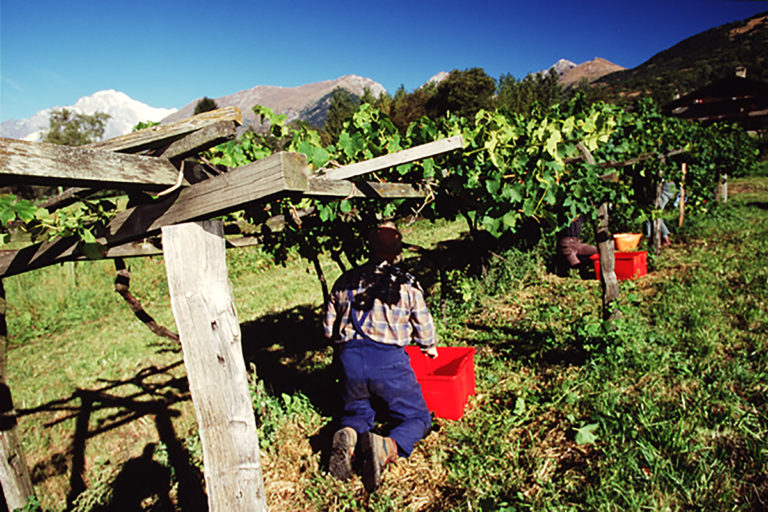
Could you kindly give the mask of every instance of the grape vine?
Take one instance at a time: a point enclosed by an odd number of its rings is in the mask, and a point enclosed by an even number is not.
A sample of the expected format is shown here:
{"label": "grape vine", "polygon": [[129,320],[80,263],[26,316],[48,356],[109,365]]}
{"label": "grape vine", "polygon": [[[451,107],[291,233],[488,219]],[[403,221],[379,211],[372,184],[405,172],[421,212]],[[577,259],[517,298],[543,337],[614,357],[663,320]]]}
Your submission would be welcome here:
{"label": "grape vine", "polygon": [[[685,182],[688,209],[703,214],[710,208],[720,172],[736,175],[754,163],[758,152],[752,139],[741,128],[716,124],[708,126],[665,116],[653,102],[644,99],[631,109],[603,103],[588,104],[579,94],[566,103],[549,109],[535,109],[526,116],[504,110],[479,111],[472,120],[449,113],[439,119],[421,118],[401,132],[384,113],[365,103],[345,122],[336,142],[324,146],[318,131],[304,124],[287,124],[286,117],[260,106],[253,108],[268,128],[264,131],[250,131],[205,153],[205,159],[216,166],[238,167],[280,151],[302,152],[315,173],[459,134],[466,142],[463,150],[377,172],[363,179],[418,184],[428,191],[426,199],[380,201],[363,198],[325,199],[284,197],[229,216],[261,233],[265,249],[281,263],[293,249],[319,267],[318,255],[326,251],[342,269],[358,263],[365,256],[361,237],[379,220],[417,214],[431,219],[464,217],[473,236],[483,231],[495,237],[519,232],[525,225],[535,224],[542,235],[551,235],[577,215],[594,220],[597,204],[611,203],[623,228],[636,228],[638,223],[658,215],[653,208],[653,193],[661,179],[682,183],[681,163],[687,163]],[[4,234],[10,225],[26,226],[38,240],[56,235],[77,234],[87,244],[94,242],[93,223],[115,212],[115,203],[87,202],[53,215],[11,195],[0,196],[0,220]],[[279,214],[286,220],[282,230],[270,230],[264,222]],[[580,148],[587,148],[596,163],[586,163]],[[608,172],[614,172],[615,180],[602,179]]]}

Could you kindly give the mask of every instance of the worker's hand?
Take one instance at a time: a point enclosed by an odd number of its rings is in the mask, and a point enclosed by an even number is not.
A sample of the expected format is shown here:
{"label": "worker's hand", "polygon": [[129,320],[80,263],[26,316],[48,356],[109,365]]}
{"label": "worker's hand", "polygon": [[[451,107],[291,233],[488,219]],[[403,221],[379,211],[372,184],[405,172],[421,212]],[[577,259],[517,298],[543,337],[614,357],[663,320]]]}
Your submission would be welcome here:
{"label": "worker's hand", "polygon": [[426,355],[432,359],[434,359],[438,357],[438,353],[437,348],[436,346],[432,346],[424,352]]}

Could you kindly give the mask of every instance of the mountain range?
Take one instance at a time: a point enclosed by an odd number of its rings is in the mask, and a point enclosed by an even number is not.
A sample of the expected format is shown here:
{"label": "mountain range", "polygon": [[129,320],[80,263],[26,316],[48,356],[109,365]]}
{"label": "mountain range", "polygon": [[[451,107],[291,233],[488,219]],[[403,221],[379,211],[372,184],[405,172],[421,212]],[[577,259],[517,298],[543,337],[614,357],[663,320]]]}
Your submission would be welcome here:
{"label": "mountain range", "polygon": [[[370,79],[354,75],[346,75],[336,79],[312,83],[296,87],[258,86],[226,96],[213,98],[219,107],[237,106],[242,113],[244,125],[258,126],[259,122],[252,110],[253,105],[263,105],[271,108],[277,113],[286,115],[288,122],[300,119],[304,120],[315,126],[320,126],[324,123],[332,92],[337,88],[343,88],[360,97],[366,88],[376,97],[386,91],[382,85]],[[164,122],[176,121],[193,115],[196,104],[203,98],[198,98],[163,119]]]}
{"label": "mountain range", "polygon": [[596,57],[591,60],[578,65],[568,60],[562,59],[555,64],[552,68],[559,74],[558,83],[566,89],[572,86],[580,84],[584,82],[591,83],[607,75],[617,72],[627,69],[600,57]]}
{"label": "mountain range", "polygon": [[[260,121],[252,111],[252,107],[258,104],[272,108],[276,113],[286,115],[288,122],[301,119],[315,126],[321,126],[325,121],[333,90],[342,88],[360,97],[367,88],[374,97],[387,92],[383,86],[369,78],[353,75],[346,75],[336,79],[312,83],[294,87],[258,86],[229,95],[213,98],[218,107],[236,106],[242,111],[244,126],[258,126]],[[52,110],[65,108],[84,114],[104,112],[110,115],[105,131],[105,139],[128,133],[138,122],[171,122],[192,116],[200,97],[179,108],[155,108],[132,99],[124,93],[112,90],[104,90],[79,99],[73,106],[47,108],[27,119],[6,121],[0,124],[0,136],[35,141],[39,140],[48,126],[48,117]],[[561,58],[553,67],[565,81],[576,74],[589,76],[592,81],[606,73],[591,69],[591,62],[578,65]],[[430,78],[427,83],[438,83],[448,77],[448,72],[441,71]],[[624,69],[619,66],[607,63],[617,69]]]}
{"label": "mountain range", "polygon": [[609,74],[592,83],[602,98],[608,101],[627,101],[640,96],[651,96],[663,105],[678,95],[684,95],[709,83],[735,74],[737,67],[746,68],[747,77],[768,83],[768,12],[762,12],[743,20],[718,26],[692,36],[655,55],[637,67],[623,71]]}
{"label": "mountain range", "polygon": [[[736,66],[745,66],[750,76],[759,80],[768,80],[768,12],[755,15],[745,20],[722,25],[695,35],[655,55],[638,67],[627,69],[598,57],[578,65],[563,58],[549,68],[558,73],[560,85],[567,88],[589,82],[607,101],[620,101],[648,94],[663,103],[671,100],[674,94],[685,94],[711,81],[734,73]],[[296,87],[258,86],[214,99],[219,107],[236,106],[241,110],[246,125],[258,126],[259,122],[252,110],[253,105],[259,104],[272,108],[276,113],[286,115],[288,121],[302,119],[317,127],[324,123],[333,90],[340,87],[360,96],[366,87],[375,97],[386,91],[382,85],[368,78],[354,75],[346,75],[336,79],[312,83]],[[200,97],[179,108],[154,108],[133,99],[121,92],[107,89],[82,98],[67,108],[85,114],[104,112],[110,115],[105,132],[105,139],[127,133],[140,121],[168,122],[191,116]],[[48,126],[48,116],[54,107],[38,112],[29,119],[0,122],[0,136],[37,141]],[[442,70],[427,81],[436,83],[445,79],[449,74]]]}

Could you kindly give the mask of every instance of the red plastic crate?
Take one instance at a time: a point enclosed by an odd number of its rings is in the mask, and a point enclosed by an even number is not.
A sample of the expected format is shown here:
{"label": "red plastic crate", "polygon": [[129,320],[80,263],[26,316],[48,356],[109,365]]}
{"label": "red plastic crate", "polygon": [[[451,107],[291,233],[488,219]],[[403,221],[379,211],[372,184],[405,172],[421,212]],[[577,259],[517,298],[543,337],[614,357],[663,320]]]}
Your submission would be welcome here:
{"label": "red plastic crate", "polygon": [[[634,279],[647,274],[647,251],[617,252],[614,253],[615,259],[615,273],[618,280],[629,280]],[[594,264],[596,278],[600,281],[600,267],[599,254],[595,254],[590,257]]]}
{"label": "red plastic crate", "polygon": [[410,363],[421,386],[428,409],[438,417],[446,419],[456,420],[462,417],[469,396],[475,394],[474,347],[438,347],[438,358],[432,359],[423,354],[418,346],[412,345],[405,347],[410,359]]}

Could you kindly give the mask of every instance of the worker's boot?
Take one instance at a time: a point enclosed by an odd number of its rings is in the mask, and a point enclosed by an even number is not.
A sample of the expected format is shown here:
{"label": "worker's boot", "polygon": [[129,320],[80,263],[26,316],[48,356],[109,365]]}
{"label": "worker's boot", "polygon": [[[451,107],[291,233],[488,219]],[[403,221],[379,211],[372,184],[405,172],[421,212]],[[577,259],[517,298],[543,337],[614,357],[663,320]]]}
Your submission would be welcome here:
{"label": "worker's boot", "polygon": [[398,455],[396,442],[391,438],[378,435],[370,432],[361,434],[359,452],[362,459],[362,477],[364,488],[368,493],[372,493],[378,488],[383,470],[387,464],[396,460]]}
{"label": "worker's boot", "polygon": [[355,450],[357,439],[357,433],[350,427],[343,427],[334,433],[332,444],[332,450],[329,465],[329,469],[332,475],[340,480],[345,480],[349,479],[352,469],[352,462]]}

